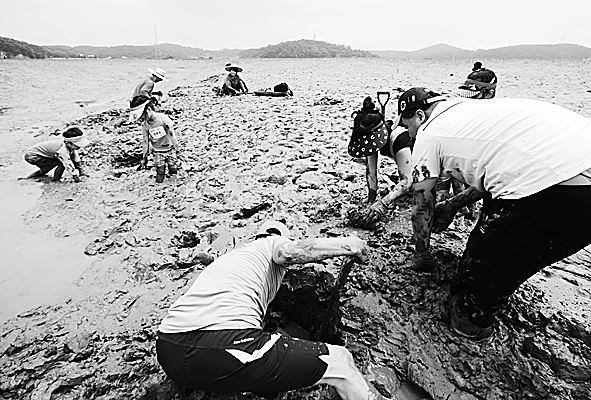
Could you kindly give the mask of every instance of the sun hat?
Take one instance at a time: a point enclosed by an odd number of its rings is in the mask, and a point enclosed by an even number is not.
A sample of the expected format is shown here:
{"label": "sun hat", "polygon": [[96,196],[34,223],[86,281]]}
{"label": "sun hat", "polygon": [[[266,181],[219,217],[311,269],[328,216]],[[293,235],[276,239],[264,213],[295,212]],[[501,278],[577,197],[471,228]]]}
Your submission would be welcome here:
{"label": "sun hat", "polygon": [[408,115],[412,111],[422,108],[422,106],[434,103],[440,101],[446,100],[446,97],[424,87],[414,87],[404,92],[398,99],[398,117],[394,126],[400,125],[402,118],[402,114]]}
{"label": "sun hat", "polygon": [[483,95],[488,94],[492,97],[494,97],[497,84],[497,78],[495,73],[491,70],[484,68],[482,68],[469,74],[463,85],[459,86],[456,93],[461,97],[468,98],[473,98],[477,97],[482,93]]}
{"label": "sun hat", "polygon": [[130,103],[130,108],[129,121],[130,123],[135,122],[143,115],[146,105],[150,102],[150,98],[143,96],[138,96],[134,97]]}
{"label": "sun hat", "polygon": [[267,235],[275,233],[288,238],[290,237],[290,232],[286,225],[281,222],[273,220],[269,220],[262,224],[255,235],[255,237]]}
{"label": "sun hat", "polygon": [[348,151],[349,155],[356,158],[369,156],[378,152],[386,143],[388,139],[388,130],[384,122],[383,116],[379,111],[375,110],[375,105],[369,96],[364,99],[362,109],[353,113],[354,117],[354,121],[352,135],[348,145]]}
{"label": "sun hat", "polygon": [[161,68],[157,68],[154,70],[149,68],[148,71],[154,76],[162,80],[167,81],[166,75],[166,71]]}
{"label": "sun hat", "polygon": [[242,72],[243,70],[243,68],[236,64],[231,63],[227,63],[225,66],[225,70],[228,71],[234,69],[238,72]]}
{"label": "sun hat", "polygon": [[90,141],[83,137],[83,132],[79,128],[73,127],[65,131],[62,135],[64,139],[64,142],[69,142],[75,144],[78,148],[83,148],[89,145]]}

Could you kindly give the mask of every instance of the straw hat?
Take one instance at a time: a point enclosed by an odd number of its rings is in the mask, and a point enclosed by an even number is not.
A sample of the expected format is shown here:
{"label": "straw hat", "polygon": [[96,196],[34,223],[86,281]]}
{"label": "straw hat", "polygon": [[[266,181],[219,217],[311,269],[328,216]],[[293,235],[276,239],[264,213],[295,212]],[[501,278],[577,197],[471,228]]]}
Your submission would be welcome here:
{"label": "straw hat", "polygon": [[238,72],[242,72],[243,70],[243,68],[236,64],[231,63],[227,63],[225,66],[225,70],[228,71],[234,69]]}
{"label": "straw hat", "polygon": [[156,68],[156,70],[150,69],[149,67],[148,71],[154,76],[162,80],[167,81],[166,76],[166,71],[161,68]]}

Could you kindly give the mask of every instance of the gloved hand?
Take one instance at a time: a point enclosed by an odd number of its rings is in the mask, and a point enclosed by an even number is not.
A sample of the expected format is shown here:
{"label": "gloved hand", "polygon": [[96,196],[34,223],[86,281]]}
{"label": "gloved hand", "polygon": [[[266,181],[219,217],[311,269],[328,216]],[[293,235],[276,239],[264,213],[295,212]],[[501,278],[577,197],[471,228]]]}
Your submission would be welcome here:
{"label": "gloved hand", "polygon": [[369,188],[368,191],[368,203],[374,203],[377,197],[377,190],[376,190]]}
{"label": "gloved hand", "polygon": [[364,219],[364,223],[371,224],[379,221],[383,218],[387,211],[387,207],[382,200],[378,200],[371,205],[367,211],[367,213]]}
{"label": "gloved hand", "polygon": [[359,263],[363,263],[367,262],[369,249],[366,241],[361,239],[354,235],[352,235],[346,238],[349,242],[349,246],[352,250]]}
{"label": "gloved hand", "polygon": [[82,181],[82,180],[79,175],[73,175],[73,178],[74,182],[78,183]]}
{"label": "gloved hand", "polygon": [[457,211],[451,204],[448,200],[435,204],[434,216],[432,228],[432,232],[437,233],[442,232],[447,229],[452,222],[454,218]]}
{"label": "gloved hand", "polygon": [[415,271],[422,272],[437,272],[440,270],[440,266],[434,258],[429,251],[422,251],[415,253],[412,259],[410,268]]}

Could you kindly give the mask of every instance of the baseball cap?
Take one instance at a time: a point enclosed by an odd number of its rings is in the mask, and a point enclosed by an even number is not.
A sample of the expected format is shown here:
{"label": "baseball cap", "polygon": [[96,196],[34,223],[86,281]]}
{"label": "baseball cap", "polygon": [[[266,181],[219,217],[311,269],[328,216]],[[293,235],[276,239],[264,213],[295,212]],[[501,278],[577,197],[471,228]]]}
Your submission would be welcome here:
{"label": "baseball cap", "polygon": [[414,87],[404,92],[398,99],[398,117],[395,126],[400,125],[403,112],[406,116],[412,111],[419,109],[424,105],[431,104],[440,101],[446,100],[446,97],[424,87]]}

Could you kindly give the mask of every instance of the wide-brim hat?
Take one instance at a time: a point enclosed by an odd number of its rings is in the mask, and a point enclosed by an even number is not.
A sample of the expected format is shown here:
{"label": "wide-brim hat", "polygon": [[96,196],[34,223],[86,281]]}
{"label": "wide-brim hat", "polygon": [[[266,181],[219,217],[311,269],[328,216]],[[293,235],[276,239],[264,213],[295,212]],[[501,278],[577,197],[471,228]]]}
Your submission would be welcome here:
{"label": "wide-brim hat", "polygon": [[255,236],[267,235],[275,233],[279,233],[282,236],[289,238],[290,236],[290,232],[286,225],[278,221],[272,220],[271,221],[267,221],[260,226]]}
{"label": "wide-brim hat", "polygon": [[91,143],[89,140],[82,136],[76,136],[74,137],[64,137],[64,142],[69,142],[75,145],[80,148],[83,148],[87,146]]}
{"label": "wide-brim hat", "polygon": [[153,75],[162,80],[167,81],[166,75],[166,71],[161,68],[157,68],[154,70],[149,68],[148,71]]}
{"label": "wide-brim hat", "polygon": [[242,72],[243,70],[243,68],[236,64],[231,63],[227,63],[225,66],[225,70],[228,71],[234,69],[238,72]]}
{"label": "wide-brim hat", "polygon": [[149,103],[150,99],[146,97],[145,98],[141,103],[137,104],[132,107],[130,107],[129,121],[130,123],[135,122],[143,115],[146,105]]}
{"label": "wide-brim hat", "polygon": [[350,156],[358,158],[361,157],[365,157],[377,153],[386,143],[388,139],[388,131],[386,126],[382,120],[376,125],[369,128],[361,126],[354,128],[348,147],[348,152]]}

